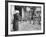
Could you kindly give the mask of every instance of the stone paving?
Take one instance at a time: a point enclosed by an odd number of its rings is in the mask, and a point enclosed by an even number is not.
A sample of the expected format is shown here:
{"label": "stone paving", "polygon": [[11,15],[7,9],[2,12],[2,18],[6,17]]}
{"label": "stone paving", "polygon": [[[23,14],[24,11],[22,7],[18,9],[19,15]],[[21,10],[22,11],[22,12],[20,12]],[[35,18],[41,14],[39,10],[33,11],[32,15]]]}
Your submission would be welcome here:
{"label": "stone paving", "polygon": [[23,22],[19,22],[18,27],[19,25],[19,31],[27,31],[36,30],[40,30],[41,29],[41,25],[34,25],[29,23],[29,21],[25,22],[21,21]]}

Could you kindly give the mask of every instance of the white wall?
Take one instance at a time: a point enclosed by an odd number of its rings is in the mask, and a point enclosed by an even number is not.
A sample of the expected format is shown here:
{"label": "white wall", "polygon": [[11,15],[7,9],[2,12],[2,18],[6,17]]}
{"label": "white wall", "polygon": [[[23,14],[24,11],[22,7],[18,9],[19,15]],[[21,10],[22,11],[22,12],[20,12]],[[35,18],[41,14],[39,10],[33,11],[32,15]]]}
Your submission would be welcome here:
{"label": "white wall", "polygon": [[[0,37],[4,37],[4,34],[5,34],[5,1],[4,0],[0,0]],[[27,35],[27,36],[14,36],[14,37],[46,37],[46,32],[45,33],[44,35],[42,34],[42,35]],[[46,9],[46,0],[19,0],[19,1],[30,1],[30,2],[44,2],[45,3],[45,9]],[[46,16],[46,13],[45,13],[45,16]],[[46,20],[45,20],[45,23],[46,23]],[[45,25],[45,28],[46,28],[46,25]],[[13,0],[16,1],[16,0]],[[46,19],[46,17],[45,18]],[[46,31],[46,29],[45,30]],[[17,1],[18,1],[18,0]],[[46,12],[46,11],[45,11]],[[3,36],[2,35],[3,35]],[[13,37],[13,36],[12,37]]]}

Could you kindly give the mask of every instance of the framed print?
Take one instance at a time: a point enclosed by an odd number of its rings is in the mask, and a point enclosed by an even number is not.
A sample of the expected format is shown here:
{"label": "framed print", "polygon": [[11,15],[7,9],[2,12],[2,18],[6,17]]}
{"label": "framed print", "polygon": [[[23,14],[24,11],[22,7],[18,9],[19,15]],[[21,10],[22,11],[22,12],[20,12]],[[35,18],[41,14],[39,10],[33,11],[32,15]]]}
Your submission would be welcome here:
{"label": "framed print", "polygon": [[6,17],[5,22],[5,35],[16,35],[14,36],[19,35],[29,35],[40,34],[44,34],[45,32],[45,4],[44,3],[36,2],[29,2],[15,1],[6,1],[5,6],[5,19]]}

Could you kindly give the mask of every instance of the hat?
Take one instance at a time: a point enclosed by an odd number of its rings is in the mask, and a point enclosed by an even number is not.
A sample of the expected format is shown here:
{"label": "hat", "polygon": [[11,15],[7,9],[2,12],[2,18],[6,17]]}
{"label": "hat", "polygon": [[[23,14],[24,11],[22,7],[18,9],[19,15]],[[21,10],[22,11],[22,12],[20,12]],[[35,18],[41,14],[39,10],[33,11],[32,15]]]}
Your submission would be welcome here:
{"label": "hat", "polygon": [[20,13],[19,12],[19,10],[14,10],[12,14]]}
{"label": "hat", "polygon": [[36,8],[36,11],[41,11],[41,8]]}

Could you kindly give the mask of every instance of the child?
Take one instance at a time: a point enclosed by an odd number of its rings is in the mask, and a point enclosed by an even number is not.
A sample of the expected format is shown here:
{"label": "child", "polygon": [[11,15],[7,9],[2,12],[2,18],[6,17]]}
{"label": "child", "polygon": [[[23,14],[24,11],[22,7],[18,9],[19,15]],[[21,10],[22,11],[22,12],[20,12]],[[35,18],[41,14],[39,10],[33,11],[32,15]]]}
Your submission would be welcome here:
{"label": "child", "polygon": [[41,19],[41,14],[40,16],[41,12],[40,8],[36,8],[35,12],[34,15],[35,13],[34,18],[34,24],[38,24],[39,26]]}

